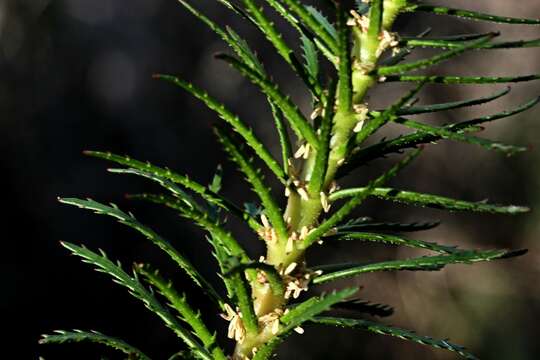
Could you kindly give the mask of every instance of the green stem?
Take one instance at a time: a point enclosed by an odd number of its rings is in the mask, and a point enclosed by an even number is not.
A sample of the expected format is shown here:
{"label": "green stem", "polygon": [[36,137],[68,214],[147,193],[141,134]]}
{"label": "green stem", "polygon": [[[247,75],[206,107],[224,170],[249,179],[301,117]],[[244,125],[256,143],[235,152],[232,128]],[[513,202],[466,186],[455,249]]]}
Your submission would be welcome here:
{"label": "green stem", "polygon": [[[380,54],[379,43],[379,31],[390,29],[398,14],[406,5],[405,0],[384,0],[383,16],[379,13],[374,21],[378,30],[375,34],[373,28],[369,35],[370,41],[354,45],[359,48],[360,58],[352,67],[352,72],[350,80],[352,84],[352,104],[345,106],[338,104],[338,110],[334,116],[332,134],[326,174],[321,191],[327,192],[347,154],[349,142],[359,121],[365,120],[353,111],[354,106],[362,103],[368,90],[378,81],[373,75],[368,75],[375,67]],[[292,188],[288,199],[284,217],[288,227],[288,233],[300,235],[303,227],[310,229],[316,226],[323,210],[322,201],[318,194],[309,193],[307,198],[303,198]],[[295,262],[299,265],[304,263],[305,246],[303,241],[295,240],[292,249],[282,242],[267,242],[267,249],[266,262],[280,270],[287,268],[291,263]],[[259,318],[281,308],[288,302],[284,296],[277,295],[268,289],[252,283],[255,313]],[[253,357],[253,348],[259,348],[274,337],[269,325],[260,323],[258,334],[248,334],[244,340],[238,343],[233,356],[233,360]],[[300,181],[309,182],[316,158],[316,149],[312,151],[304,162]],[[354,36],[355,41],[361,41],[362,37]]]}

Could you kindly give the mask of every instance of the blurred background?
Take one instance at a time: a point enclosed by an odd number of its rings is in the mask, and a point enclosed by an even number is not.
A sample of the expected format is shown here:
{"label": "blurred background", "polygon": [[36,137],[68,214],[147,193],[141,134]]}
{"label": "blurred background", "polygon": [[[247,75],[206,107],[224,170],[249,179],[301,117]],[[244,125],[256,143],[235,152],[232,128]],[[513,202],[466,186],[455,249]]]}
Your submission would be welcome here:
{"label": "blurred background", "polygon": [[[57,203],[56,196],[90,197],[103,202],[113,202],[130,211],[180,247],[215,282],[213,261],[201,231],[166,210],[125,200],[124,194],[157,189],[145,180],[106,173],[107,163],[81,155],[84,149],[108,150],[176,169],[208,184],[218,164],[224,164],[224,193],[240,203],[255,199],[242,179],[217,146],[209,127],[219,119],[197,101],[169,84],[150,79],[153,72],[174,73],[206,89],[242,116],[277,154],[276,137],[264,98],[235,72],[212,58],[215,52],[228,50],[217,37],[173,0],[0,0],[0,119],[4,216],[3,259],[0,263],[3,285],[1,307],[10,334],[2,349],[6,355],[13,346],[13,359],[75,359],[120,358],[115,354],[93,345],[37,346],[39,335],[57,329],[92,329],[123,338],[159,360],[182,348],[175,336],[126,291],[75,258],[59,245],[60,240],[86,244],[91,249],[101,248],[128,268],[133,261],[152,261],[188,295],[213,327],[223,331],[226,324],[206,301],[158,250],[131,230],[108,219]],[[464,345],[483,359],[539,359],[540,277],[540,211],[518,216],[448,213],[369,200],[357,213],[383,221],[442,221],[442,225],[430,232],[410,234],[416,238],[475,248],[530,248],[526,257],[487,264],[451,266],[440,272],[371,274],[348,282],[362,287],[361,298],[392,305],[397,312],[390,318],[380,320]],[[540,207],[540,107],[523,114],[491,124],[481,135],[531,147],[529,152],[510,158],[469,145],[444,142],[427,148],[420,160],[392,182],[392,186],[465,199]],[[324,329],[310,325],[303,336],[295,335],[280,350],[279,359],[455,359],[454,354],[363,332]],[[540,73],[540,50],[529,49],[508,51],[496,50],[469,54],[430,71],[437,74],[486,75],[490,76]],[[257,31],[213,0],[195,2],[211,17],[234,28],[251,43],[282,87],[309,113],[309,95]],[[412,36],[432,26],[434,36],[500,30],[502,39],[540,38],[540,27],[498,25],[425,15],[401,18],[395,27]],[[422,254],[412,251],[348,242],[311,251],[312,263],[373,259],[391,259]],[[511,94],[491,105],[420,118],[434,125],[463,120],[513,107],[540,95],[540,82],[513,85]],[[540,17],[540,2],[533,0],[440,1],[443,4],[518,17]],[[428,86],[420,98],[426,104],[488,95],[506,86]],[[363,184],[393,163],[394,157],[372,163],[345,179],[347,184]],[[369,96],[373,107],[392,103],[407,86],[383,85]],[[259,242],[235,221],[230,223],[242,243],[255,255],[262,251]],[[393,136],[403,128],[390,127],[379,136]],[[296,44],[295,35],[284,25],[285,38]]]}

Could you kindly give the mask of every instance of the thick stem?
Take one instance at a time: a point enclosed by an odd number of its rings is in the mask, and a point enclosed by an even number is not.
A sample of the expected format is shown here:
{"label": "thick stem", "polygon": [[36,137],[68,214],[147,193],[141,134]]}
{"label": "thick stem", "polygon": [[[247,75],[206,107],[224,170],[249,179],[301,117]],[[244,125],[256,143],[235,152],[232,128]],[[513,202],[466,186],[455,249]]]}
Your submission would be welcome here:
{"label": "thick stem", "polygon": [[[275,294],[269,288],[252,283],[255,312],[259,320],[259,332],[253,335],[247,334],[243,341],[237,343],[233,356],[233,360],[243,360],[252,358],[255,347],[259,348],[273,338],[275,334],[272,330],[272,323],[261,321],[261,317],[272,313],[283,308],[287,302],[285,296]],[[347,154],[349,141],[358,122],[364,120],[351,110],[336,113],[333,121],[334,125],[330,147],[330,151],[325,179],[322,191],[327,192],[330,185],[333,181],[337,170],[344,160]],[[292,191],[288,198],[287,206],[284,217],[288,225],[289,236],[294,232],[299,235],[303,227],[310,229],[316,225],[323,209],[319,194],[309,194],[309,199],[302,199],[297,192]],[[380,49],[369,44],[356,43],[366,61],[356,63],[352,71],[353,104],[357,105],[362,103],[367,92],[378,80],[367,74],[375,68]],[[272,243],[268,243],[266,261],[280,271],[287,268],[291,263],[303,264],[305,250],[302,245],[302,241],[295,241],[292,246],[277,241]],[[399,13],[407,4],[406,0],[384,0],[383,23],[383,30],[389,30]],[[303,181],[309,181],[316,154],[313,150],[304,164],[302,176]]]}

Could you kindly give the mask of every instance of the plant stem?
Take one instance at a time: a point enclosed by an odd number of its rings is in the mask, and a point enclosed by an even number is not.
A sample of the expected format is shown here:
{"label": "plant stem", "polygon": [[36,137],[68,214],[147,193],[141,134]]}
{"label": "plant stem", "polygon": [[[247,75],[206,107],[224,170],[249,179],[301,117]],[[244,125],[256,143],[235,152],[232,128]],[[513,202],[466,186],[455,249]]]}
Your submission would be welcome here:
{"label": "plant stem", "polygon": [[[345,109],[340,107],[333,120],[333,128],[325,180],[321,191],[327,193],[334,179],[339,166],[345,161],[349,148],[349,142],[358,123],[365,120],[366,115],[356,114],[353,110],[355,105],[362,104],[367,92],[378,81],[373,75],[369,75],[374,68],[381,53],[379,34],[368,41],[363,37],[352,37],[357,41],[364,38],[364,42],[355,44],[362,55],[352,67],[352,109]],[[288,199],[284,218],[288,225],[289,236],[301,234],[304,227],[309,230],[316,226],[323,209],[321,199],[318,194],[308,194],[308,198],[303,198],[292,189]],[[274,266],[280,271],[287,268],[290,264],[294,263],[303,268],[305,250],[301,241],[295,241],[292,248],[286,244],[277,241],[267,244],[266,262]],[[254,335],[247,334],[243,341],[238,342],[232,360],[243,360],[252,357],[254,348],[259,348],[271,339],[276,336],[272,331],[270,324],[260,322],[259,327],[260,331]],[[259,319],[263,316],[271,313],[277,309],[282,309],[288,300],[285,296],[277,296],[270,290],[252,283],[255,312]],[[384,7],[381,30],[385,31],[390,29],[398,14],[406,5],[406,0],[384,0]],[[316,151],[312,151],[303,163],[303,169],[300,181],[305,183],[309,181],[316,155]],[[287,284],[284,276],[285,288]]]}

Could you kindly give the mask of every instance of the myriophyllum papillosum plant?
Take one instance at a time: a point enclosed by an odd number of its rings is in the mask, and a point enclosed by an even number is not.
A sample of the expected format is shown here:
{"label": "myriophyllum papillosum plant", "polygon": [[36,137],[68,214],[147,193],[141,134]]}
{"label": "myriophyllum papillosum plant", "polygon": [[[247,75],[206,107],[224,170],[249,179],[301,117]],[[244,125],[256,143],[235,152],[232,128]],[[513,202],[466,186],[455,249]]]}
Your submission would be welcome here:
{"label": "myriophyllum papillosum plant", "polygon": [[[181,5],[211,29],[229,46],[233,54],[218,54],[217,58],[226,62],[257,87],[266,98],[272,114],[281,147],[280,160],[276,159],[245,122],[205,91],[175,76],[156,75],[196,97],[224,120],[214,127],[217,138],[260,200],[257,204],[239,205],[221,195],[221,173],[216,174],[209,187],[167,168],[106,152],[87,151],[87,155],[108,160],[123,166],[110,172],[146,177],[162,186],[164,193],[129,195],[132,199],[144,200],[168,207],[205,230],[223,287],[209,283],[181,252],[177,243],[166,240],[126,211],[88,199],[61,198],[61,202],[110,216],[139,232],[159,248],[186,273],[215,304],[216,311],[229,323],[227,337],[236,343],[228,355],[225,335],[217,334],[205,324],[193,302],[176,286],[147,264],[135,264],[132,274],[104,254],[64,241],[63,246],[126,288],[173,331],[187,348],[170,358],[261,360],[272,358],[278,345],[293,332],[303,333],[305,325],[314,324],[363,330],[452,351],[468,359],[476,358],[461,346],[362,318],[366,315],[388,316],[393,312],[388,306],[371,303],[357,295],[358,288],[348,288],[305,299],[304,292],[318,285],[379,271],[437,271],[450,264],[468,264],[523,255],[524,250],[470,250],[404,237],[400,233],[427,230],[437,223],[380,223],[367,218],[352,218],[351,214],[370,196],[387,201],[447,210],[505,214],[521,214],[529,209],[519,206],[506,206],[460,200],[388,187],[388,182],[417,157],[427,144],[434,144],[441,139],[464,142],[508,155],[525,151],[523,147],[509,145],[476,136],[484,124],[523,112],[540,102],[538,97],[507,111],[442,126],[433,126],[410,118],[414,115],[432,113],[488,103],[509,93],[509,88],[485,97],[430,105],[416,105],[417,96],[425,84],[486,84],[519,82],[540,79],[540,75],[524,75],[503,77],[422,75],[417,72],[472,51],[540,46],[540,39],[495,42],[498,32],[430,38],[429,30],[417,36],[402,36],[392,31],[392,25],[400,14],[429,13],[485,22],[539,25],[540,20],[504,17],[404,0],[338,1],[323,4],[333,12],[324,16],[319,10],[295,0],[217,0],[263,35],[309,90],[313,113],[305,115],[273,80],[251,48],[233,29],[219,25],[185,0],[179,0]],[[345,264],[312,264],[305,253],[309,248],[343,240],[351,240],[417,248],[430,253],[424,256],[380,262],[365,261]],[[118,339],[95,331],[59,331],[42,338],[41,343],[90,341],[104,344],[126,353],[128,359],[150,359],[143,352]],[[365,96],[378,85],[397,82],[413,83],[412,89],[385,109],[372,108]],[[382,157],[393,163],[386,171],[370,181],[350,188],[341,189],[337,182],[352,171]],[[284,39],[269,16],[272,10],[283,17],[299,37],[299,55]],[[369,138],[390,122],[402,125],[404,134],[366,145]],[[240,218],[252,231],[252,237],[240,240],[229,230],[226,219],[230,214]],[[240,244],[249,241],[264,241],[267,254],[249,254]],[[278,198],[262,176],[261,166],[265,166],[281,185]],[[437,55],[412,61],[406,57],[419,48],[438,49]],[[329,311],[345,308],[354,311],[351,318],[328,316]],[[330,71],[321,75],[320,60],[328,61]],[[295,137],[289,139],[289,128]]]}

